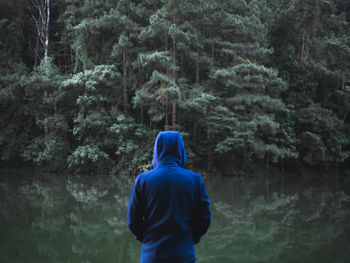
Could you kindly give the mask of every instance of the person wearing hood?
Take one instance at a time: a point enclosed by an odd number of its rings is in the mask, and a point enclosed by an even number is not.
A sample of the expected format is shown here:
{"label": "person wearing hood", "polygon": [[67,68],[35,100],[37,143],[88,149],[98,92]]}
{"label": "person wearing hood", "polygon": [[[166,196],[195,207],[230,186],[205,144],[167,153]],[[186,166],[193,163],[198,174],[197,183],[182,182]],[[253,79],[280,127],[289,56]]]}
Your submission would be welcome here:
{"label": "person wearing hood", "polygon": [[127,221],[129,229],[134,235],[136,240],[142,242],[141,263],[191,263],[196,262],[194,244],[198,243],[203,235],[207,232],[211,221],[211,212],[209,207],[210,201],[203,180],[199,174],[185,169],[186,163],[186,154],[183,140],[180,134],[174,131],[165,131],[158,134],[154,146],[152,165],[152,170],[139,174],[136,178],[131,191],[127,213]]}

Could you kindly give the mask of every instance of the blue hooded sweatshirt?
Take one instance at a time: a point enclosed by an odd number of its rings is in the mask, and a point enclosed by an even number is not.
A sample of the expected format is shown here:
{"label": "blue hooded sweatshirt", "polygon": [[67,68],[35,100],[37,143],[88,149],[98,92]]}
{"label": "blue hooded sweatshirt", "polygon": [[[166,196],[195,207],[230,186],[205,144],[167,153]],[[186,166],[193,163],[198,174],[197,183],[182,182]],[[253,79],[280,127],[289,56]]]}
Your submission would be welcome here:
{"label": "blue hooded sweatshirt", "polygon": [[184,168],[186,164],[186,154],[184,144],[181,135],[177,132],[169,131],[159,133],[155,141],[152,165],[153,169],[138,175],[132,188],[128,206],[127,217],[128,227],[135,236],[138,241],[142,242],[141,263],[190,263],[196,261],[194,244],[198,243],[209,227],[211,219],[211,214],[209,206],[210,202],[205,187],[204,183],[200,175]]}

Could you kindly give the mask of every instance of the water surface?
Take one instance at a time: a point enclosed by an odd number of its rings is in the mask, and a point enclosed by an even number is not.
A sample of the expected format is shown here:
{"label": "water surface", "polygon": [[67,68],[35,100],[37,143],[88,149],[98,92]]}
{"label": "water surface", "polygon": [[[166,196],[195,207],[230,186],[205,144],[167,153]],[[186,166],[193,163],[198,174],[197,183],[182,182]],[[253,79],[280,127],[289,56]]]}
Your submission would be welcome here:
{"label": "water surface", "polygon": [[[268,195],[264,178],[258,177],[243,178],[204,178],[211,201],[212,223],[207,234],[196,247],[198,263],[216,263],[237,262],[244,263],[267,262],[272,263],[303,262],[307,263],[338,262],[350,262],[350,228],[349,211],[350,198],[341,187],[337,191],[330,189],[328,183],[318,183],[317,178],[306,186],[296,179],[286,180],[283,192],[278,182],[270,185]],[[141,244],[134,240],[126,225],[126,211],[132,180],[117,181],[107,176],[92,177],[86,176],[64,176],[47,174],[43,176],[27,177],[14,176],[11,180],[2,178],[0,185],[0,228],[1,234],[0,245],[1,249],[0,262],[47,263],[51,262],[82,263],[126,263],[139,262]]]}

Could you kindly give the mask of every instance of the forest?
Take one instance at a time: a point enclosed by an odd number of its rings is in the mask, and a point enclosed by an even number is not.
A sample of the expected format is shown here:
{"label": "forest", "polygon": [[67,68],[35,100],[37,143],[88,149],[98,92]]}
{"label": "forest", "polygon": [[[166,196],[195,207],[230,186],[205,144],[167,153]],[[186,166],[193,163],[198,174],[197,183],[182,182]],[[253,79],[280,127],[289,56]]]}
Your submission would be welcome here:
{"label": "forest", "polygon": [[179,131],[184,140],[187,156],[187,168],[203,176],[210,200],[212,222],[207,233],[196,246],[196,263],[350,263],[350,0],[58,0],[0,0],[0,234],[0,263],[53,263],[57,262],[96,263],[140,263],[141,244],[135,240],[127,225],[128,202],[135,176],[150,169],[155,139],[159,131],[172,130]]}
{"label": "forest", "polygon": [[167,0],[21,0],[13,1],[1,0],[0,21],[0,167],[35,167],[53,172],[104,174],[128,176],[150,169],[154,140],[160,130],[178,130],[184,138],[189,162],[187,167],[229,176],[248,175],[257,170],[275,169],[302,175],[304,169],[316,172],[335,171],[341,175],[349,174],[350,148],[350,0]]}

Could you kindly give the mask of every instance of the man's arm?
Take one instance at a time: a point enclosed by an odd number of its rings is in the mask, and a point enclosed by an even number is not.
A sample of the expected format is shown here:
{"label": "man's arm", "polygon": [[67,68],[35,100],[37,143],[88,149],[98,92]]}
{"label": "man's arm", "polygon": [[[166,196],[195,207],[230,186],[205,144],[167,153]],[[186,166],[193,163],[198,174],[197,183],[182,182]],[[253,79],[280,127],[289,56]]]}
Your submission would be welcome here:
{"label": "man's arm", "polygon": [[200,192],[199,199],[198,199],[196,212],[193,232],[194,244],[195,244],[199,243],[200,239],[207,231],[210,225],[211,221],[211,212],[209,207],[210,203],[210,201],[207,193],[205,187],[204,183],[202,179],[200,179]]}
{"label": "man's arm", "polygon": [[141,242],[142,242],[143,238],[144,226],[143,213],[143,209],[141,199],[140,179],[139,175],[135,180],[134,184],[132,188],[128,206],[127,215],[127,223],[130,230],[135,236],[135,239]]}

